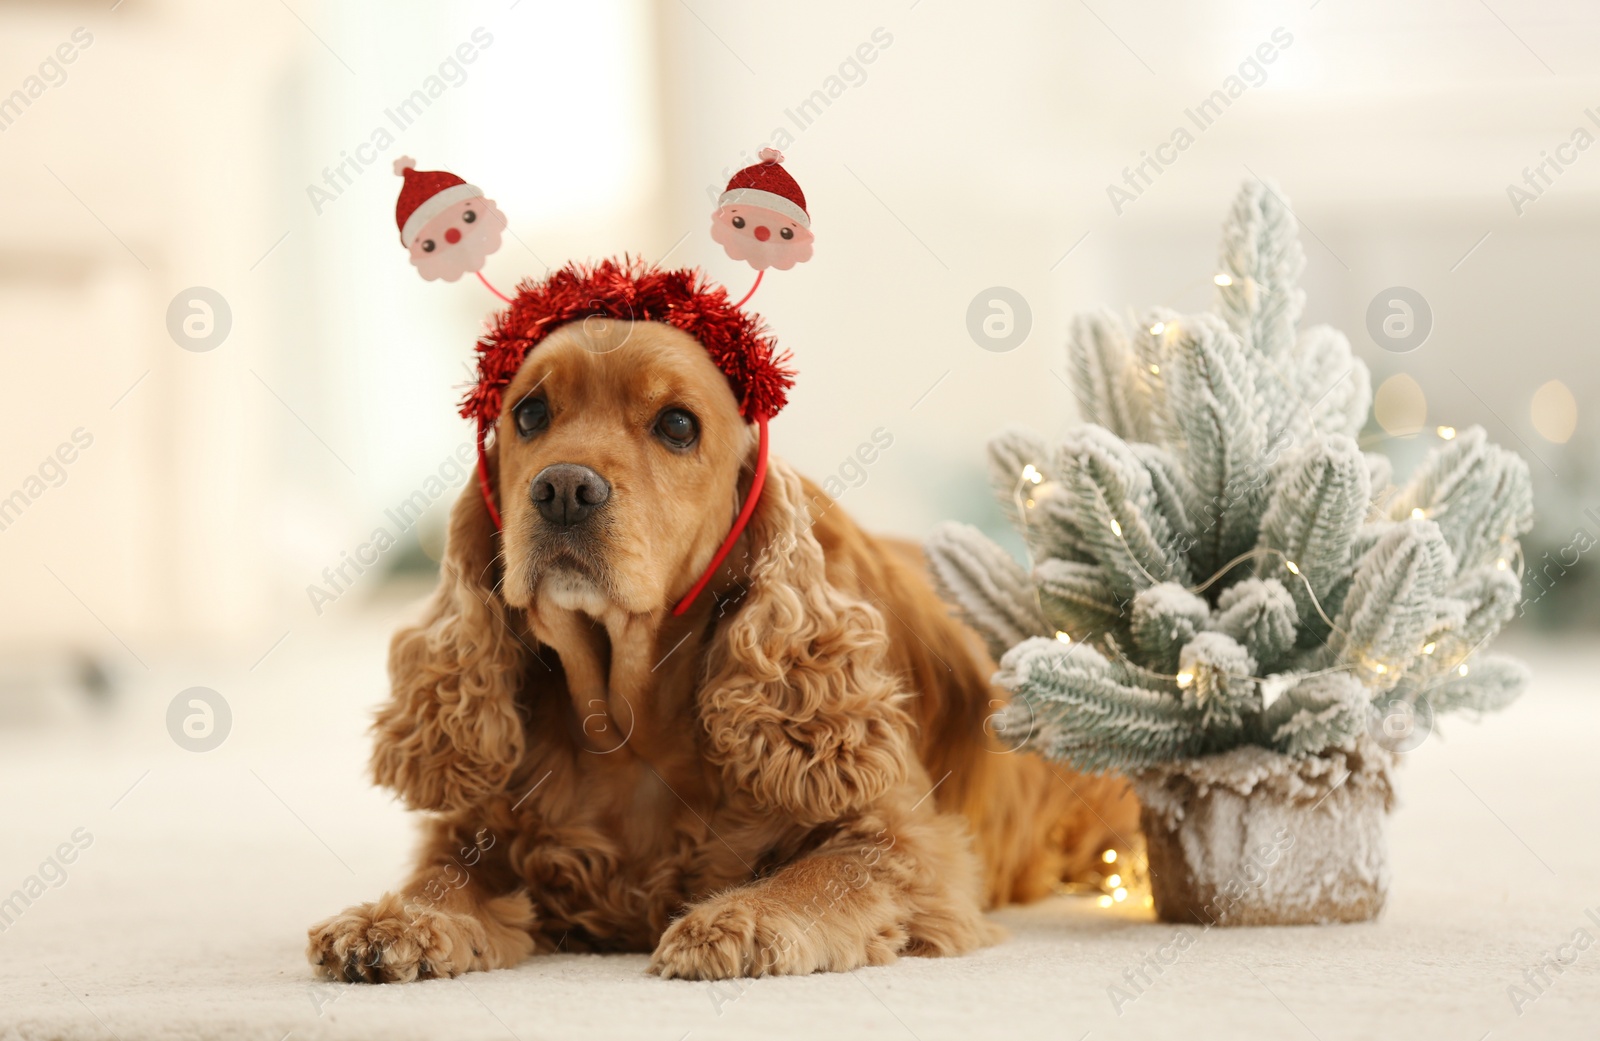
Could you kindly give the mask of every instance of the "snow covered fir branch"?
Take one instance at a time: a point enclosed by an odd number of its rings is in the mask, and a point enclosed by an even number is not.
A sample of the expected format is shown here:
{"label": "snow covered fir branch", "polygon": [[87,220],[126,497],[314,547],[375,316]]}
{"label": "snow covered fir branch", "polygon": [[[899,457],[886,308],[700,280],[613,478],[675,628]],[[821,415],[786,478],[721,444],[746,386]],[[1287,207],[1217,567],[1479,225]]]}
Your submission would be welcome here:
{"label": "snow covered fir branch", "polygon": [[1531,485],[1522,459],[1488,442],[1481,428],[1440,429],[1440,442],[1407,480],[1396,485],[1386,456],[1362,451],[1356,440],[1372,404],[1370,374],[1343,334],[1325,325],[1299,329],[1305,297],[1297,282],[1304,264],[1295,218],[1279,191],[1255,180],[1242,187],[1225,224],[1214,311],[1186,316],[1158,308],[1136,323],[1107,312],[1078,316],[1067,346],[1084,424],[1055,444],[1020,429],[1004,432],[988,446],[993,488],[1028,550],[1028,568],[972,526],[948,523],[928,541],[928,557],[944,595],[982,635],[1002,666],[997,680],[1014,693],[1004,724],[1030,747],[1083,769],[1131,771],[1253,744],[1299,758],[1349,746],[1370,726],[1376,700],[1426,702],[1434,713],[1501,709],[1519,695],[1529,676],[1521,663],[1483,651],[1519,603],[1522,562],[1518,539],[1532,524]]}

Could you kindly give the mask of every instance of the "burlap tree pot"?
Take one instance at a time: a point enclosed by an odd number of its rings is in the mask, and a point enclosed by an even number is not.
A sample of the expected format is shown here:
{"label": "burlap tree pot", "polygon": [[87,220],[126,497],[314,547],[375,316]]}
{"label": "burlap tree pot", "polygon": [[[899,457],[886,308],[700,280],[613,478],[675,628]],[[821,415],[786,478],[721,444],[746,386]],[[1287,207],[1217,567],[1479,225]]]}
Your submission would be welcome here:
{"label": "burlap tree pot", "polygon": [[1250,745],[1221,754],[1179,761],[1140,772],[1130,779],[1141,802],[1155,910],[1162,921],[1207,925],[1289,925],[1368,921],[1382,912],[1388,887],[1386,822],[1393,805],[1393,754],[1364,738],[1350,748],[1307,758],[1293,758]]}

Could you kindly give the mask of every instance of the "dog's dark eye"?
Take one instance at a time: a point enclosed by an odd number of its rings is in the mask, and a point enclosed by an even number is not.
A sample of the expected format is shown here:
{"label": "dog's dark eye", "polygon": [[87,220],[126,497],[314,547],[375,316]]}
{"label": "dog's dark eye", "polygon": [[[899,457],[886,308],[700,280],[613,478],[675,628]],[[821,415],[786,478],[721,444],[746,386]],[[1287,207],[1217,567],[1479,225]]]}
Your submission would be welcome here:
{"label": "dog's dark eye", "polygon": [[518,434],[525,438],[530,437],[547,427],[549,422],[549,410],[547,402],[540,398],[530,398],[519,404],[513,412]]}
{"label": "dog's dark eye", "polygon": [[792,240],[794,236],[793,228],[781,228],[779,233],[781,238],[788,240]]}
{"label": "dog's dark eye", "polygon": [[742,229],[746,226],[746,222],[742,217],[734,216],[731,220],[732,225],[737,229]]}
{"label": "dog's dark eye", "polygon": [[658,418],[655,429],[658,435],[670,445],[676,448],[688,448],[698,436],[698,425],[694,417],[688,412],[682,409],[666,409]]}
{"label": "dog's dark eye", "polygon": [[433,252],[436,247],[434,240],[429,239],[424,241],[421,245],[424,252]]}
{"label": "dog's dark eye", "polygon": [[462,221],[469,224],[475,222],[477,214],[469,209],[462,214]]}

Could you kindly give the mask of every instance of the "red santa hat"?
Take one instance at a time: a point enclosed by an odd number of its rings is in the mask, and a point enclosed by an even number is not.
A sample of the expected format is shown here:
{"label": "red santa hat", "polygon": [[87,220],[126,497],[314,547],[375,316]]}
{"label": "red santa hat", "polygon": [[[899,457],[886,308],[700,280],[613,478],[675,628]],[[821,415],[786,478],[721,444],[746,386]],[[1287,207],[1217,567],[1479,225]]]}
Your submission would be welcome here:
{"label": "red santa hat", "polygon": [[758,154],[761,161],[737,172],[730,180],[725,191],[718,199],[718,208],[741,204],[769,209],[808,229],[810,221],[803,192],[792,176],[780,165],[785,159],[776,149],[762,148]]}
{"label": "red santa hat", "polygon": [[394,162],[394,172],[405,179],[396,205],[396,220],[402,244],[408,248],[428,222],[451,206],[468,199],[482,197],[484,193],[458,176],[444,171],[419,171],[413,158],[404,155]]}

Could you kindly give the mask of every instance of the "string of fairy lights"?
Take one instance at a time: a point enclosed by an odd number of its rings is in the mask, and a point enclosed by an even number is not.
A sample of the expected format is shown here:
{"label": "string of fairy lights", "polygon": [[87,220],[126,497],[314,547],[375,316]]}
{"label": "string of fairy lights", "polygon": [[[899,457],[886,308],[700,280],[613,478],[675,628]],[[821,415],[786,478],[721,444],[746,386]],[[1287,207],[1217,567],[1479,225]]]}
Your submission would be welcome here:
{"label": "string of fairy lights", "polygon": [[[1284,572],[1303,586],[1307,598],[1325,625],[1353,645],[1354,637],[1330,618],[1310,580],[1287,554],[1272,547],[1259,547],[1233,558],[1201,583],[1186,588],[1199,596],[1243,562],[1264,558],[1280,558]],[[1046,476],[1034,462],[1023,465],[1012,495],[1025,533],[1031,528],[1029,517],[1040,495],[1047,494]],[[1360,650],[1360,660],[1293,675],[1296,680],[1334,673],[1365,669],[1388,684],[1397,683],[1404,669],[1372,657]],[[1152,670],[1129,659],[1112,640],[1103,645],[1124,666],[1154,680],[1171,683],[1183,690],[1192,685],[1197,677],[1189,668],[1170,674]],[[1496,561],[1496,569],[1504,571],[1514,567],[1520,579],[1524,564],[1520,545],[1508,534],[1500,536],[1502,554]],[[1114,516],[1109,519],[1109,529],[1127,552],[1127,557],[1153,586],[1162,581],[1149,573],[1128,542],[1120,523]],[[1430,634],[1417,653],[1431,658],[1452,628],[1448,625]],[[1148,327],[1151,335],[1166,344],[1168,335],[1177,332],[1177,322],[1157,321]],[[1451,667],[1460,677],[1470,674],[1468,660],[1484,640],[1466,649]],[[1222,680],[1270,683],[1283,677],[1223,674]],[[1436,426],[1434,433],[1441,441],[1451,441],[1458,435],[1454,426]],[[1444,509],[1413,508],[1410,515],[1413,519],[1430,519]],[[1213,281],[1223,288],[1234,284],[1231,275],[1219,274]],[[1076,638],[1064,630],[1057,630],[1054,638],[1069,645]],[[1079,642],[1092,642],[1099,633],[1078,634]],[[1048,617],[1035,585],[1033,594],[1042,614]],[[1153,377],[1161,375],[1158,362],[1146,366]],[[1382,499],[1369,502],[1369,509],[1379,506]],[[1034,564],[1031,547],[1028,551],[1030,567]],[[1107,514],[1114,512],[1101,498]],[[1304,417],[1310,424],[1309,408]]]}
{"label": "string of fairy lights", "polygon": [[1147,852],[1137,847],[1123,853],[1112,847],[1100,852],[1097,882],[1068,882],[1057,887],[1059,893],[1071,896],[1094,897],[1099,908],[1107,909],[1130,903],[1134,906],[1153,907]]}

